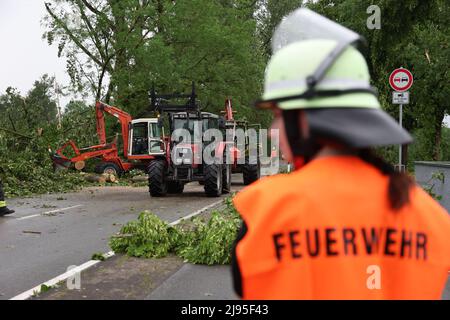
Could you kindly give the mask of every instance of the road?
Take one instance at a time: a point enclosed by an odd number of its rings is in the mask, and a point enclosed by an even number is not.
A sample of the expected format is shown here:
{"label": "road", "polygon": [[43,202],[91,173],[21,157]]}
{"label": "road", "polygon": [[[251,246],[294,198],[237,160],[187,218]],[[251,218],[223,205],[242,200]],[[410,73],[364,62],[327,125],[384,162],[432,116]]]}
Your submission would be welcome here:
{"label": "road", "polygon": [[[93,254],[110,251],[108,244],[109,237],[120,229],[123,224],[136,218],[141,211],[150,210],[166,221],[171,222],[218,201],[218,198],[205,197],[202,186],[195,183],[187,184],[182,195],[169,195],[163,198],[151,198],[146,188],[116,187],[88,188],[78,193],[56,194],[23,199],[14,199],[8,202],[18,213],[0,219],[0,299],[8,299],[67,271],[68,266],[81,264],[91,259]],[[232,190],[236,191],[243,187],[241,183],[233,184]],[[239,181],[237,176],[233,176],[233,181]]]}
{"label": "road", "polygon": [[[164,198],[150,198],[146,188],[115,187],[89,188],[77,193],[58,194],[22,199],[14,199],[9,202],[18,213],[8,217],[0,218],[0,300],[8,299],[66,272],[69,266],[82,264],[91,259],[93,254],[110,251],[108,244],[109,237],[118,231],[123,224],[136,218],[142,210],[150,210],[170,223],[220,200],[205,197],[202,186],[193,183],[186,186],[185,191],[182,195],[170,195]],[[169,299],[236,299],[231,287],[229,266],[198,266],[183,264],[183,260],[170,257],[154,261],[117,256],[83,273],[83,284],[87,289],[80,292],[56,292],[46,297],[51,299]],[[233,175],[233,191],[237,191],[243,187],[239,176]],[[450,300],[450,279],[442,296],[445,300]],[[142,282],[143,274],[153,281]]]}
{"label": "road", "polygon": [[184,264],[177,272],[173,274],[147,296],[143,299],[150,300],[165,300],[169,299],[174,300],[236,300],[240,298],[234,292],[232,285],[231,269],[229,265],[221,266],[212,266]]}

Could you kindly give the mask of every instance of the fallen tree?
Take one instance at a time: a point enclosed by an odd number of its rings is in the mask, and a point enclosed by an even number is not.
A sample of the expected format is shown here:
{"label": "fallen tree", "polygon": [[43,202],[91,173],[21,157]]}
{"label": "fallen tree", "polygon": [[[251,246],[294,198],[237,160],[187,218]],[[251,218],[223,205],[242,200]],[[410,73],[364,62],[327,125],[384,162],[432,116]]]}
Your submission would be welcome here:
{"label": "fallen tree", "polygon": [[110,183],[114,183],[118,181],[115,175],[113,174],[105,174],[107,173],[100,175],[91,174],[85,175],[85,180],[89,182],[94,183],[104,184],[108,182]]}
{"label": "fallen tree", "polygon": [[241,224],[241,220],[232,203],[231,197],[224,200],[226,205],[224,209],[213,211],[208,221],[196,218],[176,226],[171,226],[152,213],[147,211],[141,213],[137,221],[132,221],[123,226],[118,234],[111,237],[109,245],[116,253],[123,253],[131,256],[143,258],[160,258],[172,253],[176,254],[190,263],[211,265],[216,264],[229,264],[231,260],[231,250],[239,228]]}

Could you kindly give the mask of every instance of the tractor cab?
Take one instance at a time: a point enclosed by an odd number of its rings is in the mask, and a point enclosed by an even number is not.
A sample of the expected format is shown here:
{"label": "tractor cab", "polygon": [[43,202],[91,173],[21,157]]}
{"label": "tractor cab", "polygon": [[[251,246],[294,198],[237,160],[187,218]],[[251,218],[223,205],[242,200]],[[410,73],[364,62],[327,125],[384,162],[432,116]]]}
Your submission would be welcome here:
{"label": "tractor cab", "polygon": [[[206,146],[207,146],[212,142],[208,141],[204,141],[204,133],[210,129],[219,129],[219,116],[208,112],[188,113],[190,112],[179,112],[171,115],[171,131],[175,133],[174,139],[171,143],[171,149],[173,152],[173,156],[171,160],[174,166],[186,165],[191,166],[194,162],[194,156],[198,157],[199,153],[202,153]],[[183,132],[177,132],[177,130],[186,130]],[[197,169],[197,164],[193,166]],[[189,137],[185,137],[187,133]]]}
{"label": "tractor cab", "polygon": [[159,122],[159,118],[144,118],[131,121],[130,126],[130,131],[129,138],[130,136],[129,149],[129,155],[134,156],[163,155],[164,153],[164,129]]}
{"label": "tractor cab", "polygon": [[[173,127],[172,131],[179,129],[185,129],[189,131],[193,136],[194,134],[195,123],[198,127],[203,133],[209,129],[219,129],[219,116],[208,112],[202,112],[198,114],[194,113],[194,114],[186,112],[180,112],[172,115],[172,120],[171,122]],[[190,140],[194,142],[194,139]]]}

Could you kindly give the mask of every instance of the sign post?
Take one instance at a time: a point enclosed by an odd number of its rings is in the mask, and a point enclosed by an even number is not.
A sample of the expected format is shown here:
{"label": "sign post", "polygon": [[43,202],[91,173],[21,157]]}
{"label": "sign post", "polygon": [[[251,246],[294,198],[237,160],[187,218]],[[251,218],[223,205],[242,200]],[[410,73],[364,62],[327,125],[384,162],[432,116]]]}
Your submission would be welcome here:
{"label": "sign post", "polygon": [[[402,164],[403,166],[402,157],[402,145],[399,145],[399,168],[401,172],[402,170]],[[400,104],[399,109],[399,123],[402,128],[402,120],[403,110],[403,106],[404,105]]]}
{"label": "sign post", "polygon": [[[395,91],[393,93],[393,104],[399,104],[399,123],[402,127],[403,117],[403,104],[409,104],[409,92],[407,92],[411,87],[413,83],[413,77],[412,73],[408,70],[402,67],[394,70],[391,74],[389,78],[389,82],[391,86]],[[399,147],[399,162],[398,167],[399,171],[403,171],[402,156],[402,144]]]}

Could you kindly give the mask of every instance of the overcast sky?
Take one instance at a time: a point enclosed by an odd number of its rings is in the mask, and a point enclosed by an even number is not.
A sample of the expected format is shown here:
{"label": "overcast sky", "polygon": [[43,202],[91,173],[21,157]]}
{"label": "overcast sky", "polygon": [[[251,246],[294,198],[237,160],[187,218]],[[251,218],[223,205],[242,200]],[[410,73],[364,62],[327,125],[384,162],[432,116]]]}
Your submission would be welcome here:
{"label": "overcast sky", "polygon": [[56,76],[57,81],[62,84],[67,84],[69,79],[65,71],[65,62],[63,58],[57,58],[57,45],[49,46],[45,40],[41,40],[44,29],[41,25],[41,19],[45,15],[44,0],[0,0],[0,94],[4,93],[7,87],[11,86],[19,89],[24,96],[31,88],[34,82],[46,73],[52,76]]}
{"label": "overcast sky", "polygon": [[[69,84],[69,78],[65,71],[65,59],[57,57],[57,45],[49,46],[45,40],[41,40],[44,29],[41,25],[41,20],[45,13],[44,0],[0,0],[0,94],[3,94],[8,86],[14,87],[20,90],[24,96],[31,88],[34,82],[46,73],[52,76],[56,76],[57,82],[63,85]],[[70,99],[70,97],[61,99],[61,105],[64,106]],[[446,122],[447,126],[450,126],[450,117],[447,117]],[[412,90],[412,98],[415,91]]]}

